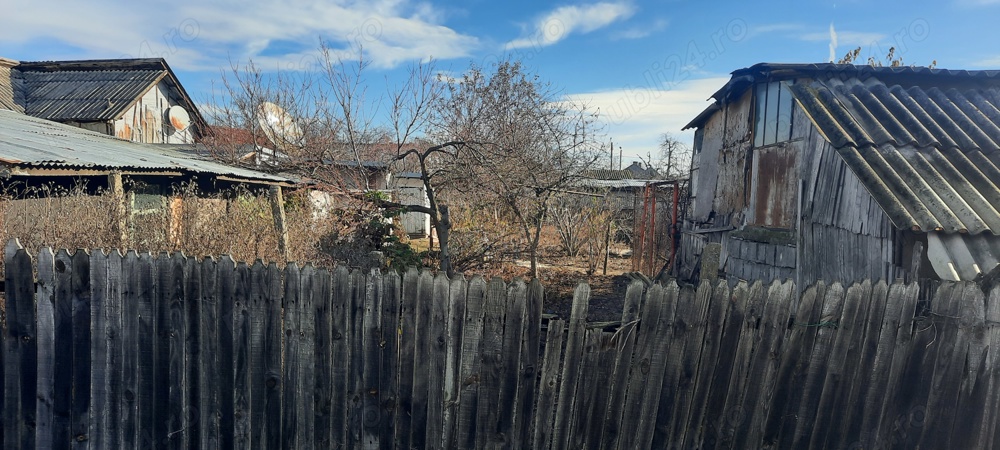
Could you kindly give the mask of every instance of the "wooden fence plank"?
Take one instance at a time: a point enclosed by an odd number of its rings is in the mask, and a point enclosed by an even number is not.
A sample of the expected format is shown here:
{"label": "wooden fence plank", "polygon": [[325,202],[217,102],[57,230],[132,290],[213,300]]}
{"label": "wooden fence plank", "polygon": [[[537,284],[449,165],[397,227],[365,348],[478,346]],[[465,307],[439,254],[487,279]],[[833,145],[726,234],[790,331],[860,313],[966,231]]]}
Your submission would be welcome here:
{"label": "wooden fence plank", "polygon": [[92,367],[91,352],[91,328],[90,255],[85,251],[79,250],[72,256],[72,350],[73,366],[71,435],[74,440],[73,448],[86,448],[88,443],[91,417],[93,412],[90,406],[91,374]]}
{"label": "wooden fence plank", "polygon": [[612,379],[618,354],[615,342],[616,333],[601,331],[599,335],[597,345],[597,352],[594,365],[593,376],[594,381],[590,383],[593,407],[588,419],[588,425],[586,429],[586,448],[596,450],[601,449],[604,429],[603,425],[607,418],[608,404],[611,394],[611,390],[608,386],[608,380]]}
{"label": "wooden fence plank", "polygon": [[428,369],[426,377],[428,381],[427,412],[427,424],[426,447],[433,448],[442,448],[444,431],[444,390],[446,386],[445,379],[448,353],[446,323],[448,311],[450,284],[447,274],[440,271],[434,279],[432,301],[428,326],[428,333],[424,335],[424,339],[428,341],[425,357],[428,361]]}
{"label": "wooden fence plank", "polygon": [[[5,448],[33,448],[36,443],[34,428],[36,408],[38,357],[36,312],[34,303],[34,280],[31,258],[16,239],[6,244],[4,255],[5,269],[5,290],[6,326],[3,343],[4,384],[3,389],[3,441]],[[42,357],[53,358],[56,354],[47,354]]]}
{"label": "wooden fence plank", "polygon": [[[315,269],[312,264],[308,264],[300,271],[299,315],[299,350],[297,355],[286,355],[286,362],[293,358],[299,359],[299,376],[297,382],[298,389],[294,393],[298,398],[296,402],[298,410],[296,414],[298,421],[296,429],[298,436],[298,444],[295,449],[315,449],[315,385],[316,375],[315,352],[316,328],[315,308],[314,304],[319,286]],[[282,395],[281,390],[273,383],[268,382],[269,394]],[[280,353],[275,352],[273,370],[281,368]],[[268,311],[268,317],[277,318],[281,316],[281,310]],[[275,408],[273,417],[280,417],[281,409]],[[274,338],[274,343],[280,342],[280,334]],[[284,395],[292,395],[294,392],[284,391]],[[281,305],[277,300],[270,304]],[[274,349],[281,348],[278,344]],[[280,405],[280,401],[273,404]]]}
{"label": "wooden fence plank", "polygon": [[[185,273],[186,259],[182,253],[176,252],[167,260],[170,288],[164,292],[163,299],[167,300],[167,316],[166,321],[167,329],[160,335],[162,339],[169,343],[167,356],[168,360],[168,410],[167,414],[168,422],[164,438],[169,448],[179,449],[188,447],[188,436],[186,422],[187,405],[185,372],[187,328],[185,301],[187,297],[185,280],[190,274]],[[161,280],[164,273],[160,272]]]}
{"label": "wooden fence plank", "polygon": [[490,281],[484,302],[483,315],[483,324],[480,359],[481,360],[476,420],[476,448],[485,448],[489,445],[493,445],[501,443],[496,434],[498,419],[498,403],[500,395],[502,365],[503,331],[506,299],[507,297],[506,286],[502,279],[495,277]]}
{"label": "wooden fence plank", "polygon": [[[36,303],[37,325],[36,333],[37,351],[37,404],[35,410],[36,427],[35,432],[36,439],[35,444],[36,448],[53,448],[53,398],[54,392],[55,334],[54,311],[55,256],[50,248],[44,248],[39,252],[38,263],[38,286],[36,290]],[[5,268],[14,269],[10,264],[6,264]],[[129,386],[123,383],[123,388]],[[10,425],[16,423],[10,420]],[[9,309],[6,314],[11,314]]]}
{"label": "wooden fence plank", "polygon": [[[880,440],[895,448],[914,448],[919,442],[921,428],[925,425],[928,390],[933,371],[927,368],[932,367],[937,353],[936,343],[938,331],[933,319],[923,312],[913,313],[921,303],[918,299],[900,330],[894,355],[890,386],[878,434]],[[936,290],[929,304],[924,302],[920,308],[936,308],[939,301],[943,298],[949,296],[952,285],[945,283]]]}
{"label": "wooden fence plank", "polygon": [[920,448],[949,448],[949,433],[956,418],[955,414],[966,363],[968,343],[960,341],[964,336],[960,329],[963,302],[983,302],[982,293],[973,283],[958,283],[952,290],[950,295],[932,309],[937,330],[938,353],[934,363],[929,395],[926,407],[926,416],[921,429]]}
{"label": "wooden fence plank", "polygon": [[429,385],[428,372],[430,368],[430,362],[428,356],[430,350],[428,337],[430,330],[431,311],[433,298],[434,281],[433,276],[429,270],[423,270],[417,282],[416,299],[414,310],[414,326],[413,339],[415,344],[413,370],[410,445],[421,449],[426,446],[428,405],[427,400]]}
{"label": "wooden fence plank", "polygon": [[988,389],[984,400],[986,412],[978,424],[979,428],[976,434],[976,440],[972,448],[996,448],[996,438],[1000,437],[996,431],[998,424],[998,416],[997,409],[1000,404],[1000,286],[995,286],[990,292],[986,302],[985,309],[986,337],[989,347],[984,369],[989,375],[988,382]]}
{"label": "wooden fence plank", "polygon": [[351,287],[348,308],[348,323],[349,335],[352,343],[349,347],[349,368],[347,381],[348,391],[348,447],[354,448],[362,445],[364,426],[364,399],[367,394],[364,383],[364,362],[365,350],[364,319],[366,292],[367,286],[364,274],[358,269],[353,269],[351,273]]}
{"label": "wooden fence plank", "polygon": [[201,446],[204,432],[202,415],[207,413],[203,408],[202,401],[205,388],[199,369],[203,366],[202,343],[204,339],[201,323],[204,314],[203,307],[202,276],[199,262],[194,258],[189,258],[184,262],[185,284],[183,304],[187,339],[183,341],[185,358],[183,364],[186,389],[183,393],[185,407],[182,418],[189,448]]}
{"label": "wooden fence plank", "polygon": [[[727,282],[719,280],[715,286],[708,282],[702,282],[698,288],[697,299],[710,302],[706,323],[706,329],[702,346],[702,361],[699,365],[699,370],[695,377],[695,389],[691,400],[692,406],[687,420],[682,448],[703,447],[708,433],[714,440],[715,431],[708,432],[710,421],[719,417],[712,417],[717,410],[709,410],[712,394],[716,379],[721,377],[716,373],[717,371],[724,334],[728,330],[727,321],[731,304],[729,287]],[[721,418],[725,418],[724,413]]]}
{"label": "wooden fence plank", "polygon": [[382,277],[382,287],[380,299],[380,323],[378,329],[379,343],[379,377],[378,398],[380,418],[379,437],[380,444],[388,447],[392,445],[394,439],[395,425],[398,415],[398,380],[397,376],[399,363],[398,356],[398,333],[400,321],[400,309],[401,279],[399,273],[394,270],[390,270]]}
{"label": "wooden fence plank", "polygon": [[895,328],[886,331],[886,337],[882,335],[885,324],[889,304],[888,293],[889,287],[883,279],[872,287],[871,301],[867,305],[868,310],[859,361],[855,375],[850,384],[850,391],[846,397],[847,405],[841,421],[840,430],[833,435],[831,446],[873,445],[867,441],[862,431],[864,413],[868,402],[867,396],[871,391],[870,386],[883,375],[875,372],[886,368],[884,364],[877,368],[877,364],[887,361],[887,359],[878,360],[880,347],[885,342],[895,338]]}
{"label": "wooden fence plank", "polygon": [[358,393],[362,398],[361,402],[362,410],[362,431],[361,442],[363,448],[380,448],[381,405],[379,403],[380,370],[379,366],[381,358],[380,336],[381,316],[380,304],[382,285],[381,274],[374,268],[364,280],[365,287],[363,301],[362,326],[362,360],[362,383]]}
{"label": "wooden fence plank", "polygon": [[615,346],[617,355],[614,364],[613,374],[610,380],[608,406],[603,424],[601,448],[610,449],[617,445],[629,378],[629,372],[632,366],[632,356],[637,336],[637,332],[639,312],[646,285],[641,280],[633,280],[627,288],[623,308],[621,325],[614,335],[613,342]]}
{"label": "wooden fence plank", "polygon": [[236,264],[230,256],[221,256],[216,268],[218,296],[218,353],[217,364],[218,372],[219,436],[220,448],[224,450],[235,449],[235,374],[237,325],[240,324],[236,302]]}
{"label": "wooden fence plank", "polygon": [[[834,283],[826,289],[816,337],[806,370],[805,382],[802,389],[801,401],[798,407],[795,433],[790,433],[786,436],[791,440],[790,446],[781,448],[805,448],[808,444],[812,430],[816,423],[817,409],[822,393],[829,360],[829,356],[836,333],[836,329],[842,313],[844,298],[844,291],[840,283]],[[784,440],[779,446],[786,444]]]}
{"label": "wooden fence plank", "polygon": [[[277,448],[282,445],[285,429],[282,415],[283,393],[285,386],[282,367],[283,333],[282,306],[283,298],[288,295],[287,286],[282,282],[283,272],[274,262],[266,265],[258,259],[250,269],[251,273],[250,294],[248,306],[248,312],[250,320],[250,365],[249,370],[251,443],[254,448]],[[288,354],[286,360],[298,360],[294,354]]]}
{"label": "wooden fence plank", "polygon": [[694,378],[698,369],[705,329],[705,316],[708,311],[708,302],[699,303],[696,298],[696,292],[689,289],[680,290],[671,334],[668,343],[667,366],[661,396],[661,405],[658,411],[652,442],[653,447],[663,448],[669,446],[679,447],[683,442],[683,428],[691,410],[691,402],[694,392]]}
{"label": "wooden fence plank", "polygon": [[[862,358],[868,321],[867,317],[874,313],[881,313],[885,307],[873,308],[871,302],[876,301],[884,302],[884,292],[881,299],[873,299],[873,285],[867,280],[860,284],[854,284],[849,288],[845,308],[845,314],[840,322],[845,325],[838,328],[838,342],[831,354],[831,359],[839,363],[830,366],[827,378],[827,387],[833,387],[832,396],[829,402],[821,398],[821,406],[823,414],[817,417],[824,419],[822,432],[815,432],[813,437],[822,436],[820,443],[825,446],[839,446],[845,436],[839,435],[843,421],[849,414],[851,389],[859,370],[864,370]],[[848,311],[853,309],[853,315],[847,316]],[[855,301],[858,306],[850,308]],[[880,316],[877,320],[882,321]]]}
{"label": "wooden fence plank", "polygon": [[642,309],[639,318],[639,326],[636,331],[638,338],[634,351],[627,388],[628,390],[622,417],[620,434],[617,448],[636,448],[638,439],[637,432],[641,419],[642,407],[649,376],[654,343],[652,337],[657,328],[660,314],[663,307],[662,294],[662,288],[658,285],[654,285],[646,291]]}
{"label": "wooden fence plank", "polygon": [[762,441],[765,445],[777,446],[783,436],[793,436],[796,425],[796,412],[801,399],[802,387],[805,383],[806,369],[809,360],[808,355],[812,348],[817,329],[820,325],[822,302],[826,288],[824,283],[819,283],[805,289],[798,304],[798,308],[786,340],[786,350],[782,352],[780,363],[774,384],[775,392],[772,398],[772,407],[764,427]]}
{"label": "wooden fence plank", "polygon": [[476,448],[476,419],[478,410],[481,364],[480,355],[482,340],[485,300],[487,285],[485,280],[480,276],[476,276],[469,282],[463,332],[460,369],[459,411],[457,418],[457,448],[469,449]]}
{"label": "wooden fence plank", "polygon": [[236,264],[235,275],[235,286],[233,292],[233,382],[232,386],[233,418],[233,446],[237,449],[243,449],[250,448],[252,444],[251,425],[251,381],[250,377],[251,345],[251,326],[250,309],[252,282],[250,268],[243,262]]}
{"label": "wooden fence plank", "polygon": [[442,448],[453,448],[457,447],[456,428],[460,390],[460,375],[462,351],[462,336],[466,310],[466,304],[467,284],[464,277],[460,274],[453,277],[450,283],[448,297],[448,316],[446,326],[447,351],[443,397],[444,402]]}
{"label": "wooden fence plank", "polygon": [[314,272],[315,281],[313,287],[313,301],[315,321],[315,380],[311,381],[315,400],[314,441],[317,448],[332,448],[332,413],[334,398],[334,392],[332,374],[334,361],[332,357],[332,332],[331,275],[327,270],[319,269]]}
{"label": "wooden fence plank", "polygon": [[596,394],[599,389],[598,376],[600,372],[598,365],[602,351],[600,346],[603,331],[599,329],[586,329],[581,362],[582,368],[576,395],[576,406],[573,412],[571,429],[578,430],[570,438],[570,447],[580,449],[588,447],[592,429],[599,429],[593,417],[596,406]]}
{"label": "wooden fence plank", "polygon": [[743,409],[742,400],[748,389],[748,383],[747,376],[752,355],[758,342],[759,332],[757,325],[761,316],[763,307],[763,287],[759,281],[755,281],[742,297],[742,301],[736,303],[736,309],[730,311],[738,311],[741,324],[741,330],[732,354],[731,371],[724,406],[720,411],[724,414],[725,424],[716,428],[718,434],[717,443],[727,447],[736,444],[733,440],[736,428],[742,424],[747,418],[748,412]]}
{"label": "wooden fence plank", "polygon": [[988,408],[985,402],[987,397],[989,372],[985,369],[989,339],[986,334],[984,294],[978,284],[966,283],[959,307],[959,335],[957,341],[960,352],[965,346],[967,350],[966,362],[961,378],[961,382],[954,412],[954,419],[948,441],[945,445],[950,448],[975,448],[979,426]]}
{"label": "wooden fence plank", "polygon": [[734,441],[737,446],[750,447],[762,447],[762,434],[766,419],[771,411],[778,365],[783,353],[786,349],[782,341],[788,324],[795,288],[791,282],[781,283],[775,280],[769,288],[760,322],[759,339],[748,374],[747,386],[748,390],[743,400],[741,409],[747,413],[746,420],[738,425]]}
{"label": "wooden fence plank", "polygon": [[[496,441],[505,448],[523,448],[519,440],[521,432],[516,418],[524,412],[517,409],[524,389],[519,384],[522,378],[521,370],[522,344],[525,332],[527,309],[527,285],[520,279],[514,279],[508,287],[505,312],[501,368],[499,380],[499,401],[497,408]],[[530,389],[534,388],[533,383],[529,383]]]}
{"label": "wooden fence plank", "polygon": [[73,376],[73,360],[72,310],[73,306],[72,275],[72,258],[65,249],[61,249],[56,253],[55,260],[56,276],[55,280],[54,323],[55,327],[54,340],[54,355],[63,356],[55,358],[53,378],[53,449],[64,449],[69,448],[73,438],[71,430],[71,419]]}
{"label": "wooden fence plank", "polygon": [[196,325],[199,330],[199,346],[196,371],[201,387],[197,405],[199,411],[201,448],[220,448],[219,419],[221,412],[219,405],[219,395],[223,384],[220,380],[219,361],[220,336],[219,325],[219,296],[218,265],[214,259],[207,257],[196,267],[200,270],[201,284],[201,296],[198,300],[199,304],[199,320]]}
{"label": "wooden fence plank", "polygon": [[[649,360],[649,370],[639,417],[639,426],[635,435],[637,448],[651,448],[654,431],[657,422],[658,410],[661,406],[661,396],[664,380],[667,375],[668,365],[668,359],[672,359],[671,364],[676,366],[679,356],[679,349],[675,346],[676,340],[671,338],[676,315],[679,292],[676,283],[661,287],[659,295],[650,295],[647,300],[661,303],[658,318],[653,332],[645,334],[653,339],[648,347],[653,353],[639,355],[643,358]],[[668,408],[673,407],[672,402],[662,402],[662,406]],[[659,286],[654,286],[650,291],[654,294]]]}
{"label": "wooden fence plank", "polygon": [[558,380],[560,372],[560,364],[563,339],[565,332],[565,322],[557,319],[549,320],[545,342],[545,346],[542,364],[533,431],[532,449],[544,449],[549,448],[553,434],[553,416],[556,409],[555,404],[558,391]]}
{"label": "wooden fence plank", "polygon": [[540,366],[539,353],[540,349],[541,319],[544,295],[544,289],[538,278],[533,278],[527,288],[525,331],[522,342],[521,379],[520,383],[525,392],[520,397],[520,403],[518,410],[524,412],[518,416],[520,434],[514,442],[522,446],[527,446],[531,441],[530,429],[532,422],[532,416],[539,380]]}
{"label": "wooden fence plank", "polygon": [[284,319],[282,323],[282,341],[285,360],[282,369],[282,389],[283,393],[280,424],[281,432],[281,449],[296,449],[299,444],[298,421],[307,419],[298,417],[300,402],[303,398],[299,393],[303,388],[300,384],[300,372],[303,361],[299,358],[300,336],[300,315],[303,308],[301,296],[302,292],[301,285],[302,280],[298,266],[294,262],[288,264],[285,269],[285,277],[283,305],[284,311]]}
{"label": "wooden fence plank", "polygon": [[331,286],[331,352],[332,368],[331,372],[333,401],[331,413],[331,437],[332,447],[346,448],[348,442],[347,431],[347,419],[349,400],[348,381],[350,354],[349,346],[353,345],[348,326],[350,298],[351,294],[350,274],[347,268],[339,265],[332,273]]}
{"label": "wooden fence plank", "polygon": [[94,368],[91,377],[93,389],[91,403],[94,413],[90,443],[92,448],[120,448],[119,426],[121,422],[121,362],[122,358],[121,325],[122,258],[120,253],[113,251],[107,255],[97,249],[92,256],[91,264],[92,310],[92,357]]}
{"label": "wooden fence plank", "polygon": [[581,371],[580,366],[585,338],[585,322],[589,305],[590,289],[586,284],[579,284],[574,291],[564,358],[552,434],[552,449],[566,449],[572,434],[572,423],[574,399]]}
{"label": "wooden fence plank", "polygon": [[417,291],[420,275],[416,269],[411,267],[404,273],[402,285],[402,294],[400,300],[400,317],[399,330],[397,335],[399,352],[398,395],[397,418],[394,433],[394,441],[396,448],[406,449],[410,448],[410,440],[411,420],[413,412],[413,383],[416,345],[415,340],[415,315]]}

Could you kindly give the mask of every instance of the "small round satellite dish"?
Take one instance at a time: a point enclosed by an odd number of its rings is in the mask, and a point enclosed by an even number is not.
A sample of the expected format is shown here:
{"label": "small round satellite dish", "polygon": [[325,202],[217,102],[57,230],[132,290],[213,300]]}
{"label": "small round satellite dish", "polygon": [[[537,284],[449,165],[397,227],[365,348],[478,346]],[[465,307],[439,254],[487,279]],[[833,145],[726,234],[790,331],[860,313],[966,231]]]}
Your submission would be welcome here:
{"label": "small round satellite dish", "polygon": [[258,115],[258,123],[261,127],[264,133],[273,144],[280,149],[283,149],[289,145],[300,146],[303,135],[302,131],[295,122],[294,118],[278,105],[270,102],[264,102],[259,106]]}
{"label": "small round satellite dish", "polygon": [[167,113],[168,121],[175,130],[179,132],[184,130],[190,126],[190,117],[187,111],[182,107],[178,105],[168,107]]}

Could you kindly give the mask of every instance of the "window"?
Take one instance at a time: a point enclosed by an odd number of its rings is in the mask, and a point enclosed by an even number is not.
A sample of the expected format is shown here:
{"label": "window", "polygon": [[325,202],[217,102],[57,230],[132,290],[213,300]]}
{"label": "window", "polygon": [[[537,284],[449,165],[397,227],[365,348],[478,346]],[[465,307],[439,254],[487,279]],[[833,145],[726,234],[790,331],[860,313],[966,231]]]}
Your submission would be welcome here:
{"label": "window", "polygon": [[784,82],[769,82],[757,84],[755,93],[756,101],[754,131],[754,146],[759,147],[791,140],[792,97]]}

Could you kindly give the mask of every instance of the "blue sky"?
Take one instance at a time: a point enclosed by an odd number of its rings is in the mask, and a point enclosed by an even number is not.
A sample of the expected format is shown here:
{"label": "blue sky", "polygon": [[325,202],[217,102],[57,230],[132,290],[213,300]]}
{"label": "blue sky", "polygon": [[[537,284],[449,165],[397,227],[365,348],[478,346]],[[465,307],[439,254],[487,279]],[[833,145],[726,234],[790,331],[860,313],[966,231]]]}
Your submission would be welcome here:
{"label": "blue sky", "polygon": [[510,52],[568,96],[600,110],[608,137],[624,150],[626,163],[656,151],[659,134],[668,131],[689,144],[692,135],[679,129],[706,106],[706,99],[728,79],[728,72],[760,62],[825,62],[861,45],[863,57],[883,54],[894,45],[905,63],[925,65],[936,59],[940,69],[1000,69],[1000,49],[994,36],[1000,14],[1000,0],[950,0],[898,3],[860,1],[763,3],[742,1],[578,1],[552,2],[476,0],[465,2],[390,0],[358,1],[154,0],[137,3],[117,0],[63,1],[13,0],[0,27],[0,56],[25,61],[160,56],[166,58],[196,102],[207,101],[222,69],[251,58],[261,67],[298,68],[313,55],[321,38],[348,56],[360,44],[373,64],[372,80],[398,79],[412,62],[434,57],[440,70],[458,74],[472,62],[483,64]]}

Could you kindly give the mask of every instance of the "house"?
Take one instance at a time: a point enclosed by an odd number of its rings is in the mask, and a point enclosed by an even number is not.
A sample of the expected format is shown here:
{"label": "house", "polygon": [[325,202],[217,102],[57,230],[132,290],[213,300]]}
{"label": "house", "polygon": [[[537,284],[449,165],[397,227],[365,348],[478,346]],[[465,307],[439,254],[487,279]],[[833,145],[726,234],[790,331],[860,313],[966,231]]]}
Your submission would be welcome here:
{"label": "house", "polygon": [[20,112],[33,117],[59,122],[140,143],[192,144],[199,140],[207,130],[206,122],[164,59],[160,58],[100,60],[21,62],[0,57],[0,108]]}
{"label": "house", "polygon": [[876,67],[832,64],[763,64],[734,71],[729,82],[713,95],[714,103],[684,127],[695,129],[690,212],[683,231],[680,276],[695,279],[706,244],[719,243],[719,272],[730,279],[769,280],[791,278],[800,286],[819,280],[849,282],[865,279],[930,278],[945,280],[971,280],[989,273],[1000,265],[1000,96],[1000,71],[959,71],[910,67]]}

